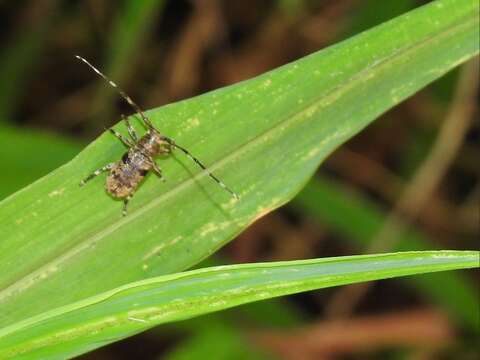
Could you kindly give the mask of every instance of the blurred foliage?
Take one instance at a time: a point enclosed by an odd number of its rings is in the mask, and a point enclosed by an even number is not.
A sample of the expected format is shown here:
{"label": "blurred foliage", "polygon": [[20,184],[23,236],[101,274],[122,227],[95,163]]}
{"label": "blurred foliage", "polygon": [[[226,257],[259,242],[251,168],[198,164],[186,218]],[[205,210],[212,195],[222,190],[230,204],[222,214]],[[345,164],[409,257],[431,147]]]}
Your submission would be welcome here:
{"label": "blurred foliage", "polygon": [[5,125],[0,125],[0,159],[2,159],[2,166],[10,170],[2,172],[0,187],[0,199],[24,187],[68,161],[72,159],[81,149],[80,143],[46,131],[37,131],[30,129],[17,128]]}
{"label": "blurred foliage", "polygon": [[[310,216],[317,218],[324,224],[341,235],[345,239],[352,242],[361,249],[367,248],[386,220],[381,210],[374,204],[325,178],[319,178],[310,182],[291,204],[295,210],[300,210]],[[476,292],[462,276],[454,273],[441,273],[409,278],[407,281],[417,286],[420,292],[429,297],[432,302],[443,306],[462,322],[471,327],[472,331],[480,332],[480,311]],[[397,251],[403,251],[412,250],[416,251],[429,250],[434,247],[434,241],[412,228],[399,234],[397,242],[392,250]],[[441,288],[437,284],[442,284]]]}
{"label": "blurred foliage", "polygon": [[[2,24],[0,60],[0,153],[3,169],[0,179],[0,200],[71,159],[95,135],[118,120],[118,113],[132,112],[99,83],[93,83],[94,75],[87,79],[72,54],[88,55],[127,90],[146,109],[245,79],[295,59],[383,22],[424,3],[411,0],[382,1],[336,0],[321,1],[283,0],[266,2],[205,0],[189,1],[91,1],[78,2],[30,0],[22,2],[0,2],[0,17]],[[239,262],[361,253],[382,223],[427,154],[448,111],[458,80],[453,72],[390,112],[333,156],[321,170],[323,175],[311,183],[293,204],[260,220],[220,253],[225,261]],[[283,320],[292,327],[315,323],[323,317],[334,292],[326,290],[320,294],[309,294],[290,297],[287,301],[258,303],[165,327],[176,335],[157,329],[82,357],[86,359],[117,358],[198,358],[206,353],[218,358],[233,359],[226,350],[251,347],[253,359],[275,352],[274,345],[255,348],[249,335],[257,328],[272,329],[286,326]],[[480,177],[478,169],[480,127],[477,121],[468,132],[465,141],[429,204],[397,245],[409,248],[467,248],[478,242],[478,202],[480,198]],[[457,330],[453,338],[455,357],[478,355],[469,341],[478,329],[478,302],[472,296],[479,288],[464,274],[449,273],[412,278],[418,287],[403,287],[401,282],[375,285],[363,298],[354,314],[376,314],[380,311],[396,312],[408,308],[437,306],[452,313],[448,327]],[[409,356],[450,354],[437,344],[427,349],[418,345],[409,351]],[[400,343],[387,349],[372,347],[371,356],[403,357]],[[375,176],[365,176],[363,168],[374,169]],[[477,304],[477,315],[469,312]],[[118,25],[126,19],[130,26]]]}

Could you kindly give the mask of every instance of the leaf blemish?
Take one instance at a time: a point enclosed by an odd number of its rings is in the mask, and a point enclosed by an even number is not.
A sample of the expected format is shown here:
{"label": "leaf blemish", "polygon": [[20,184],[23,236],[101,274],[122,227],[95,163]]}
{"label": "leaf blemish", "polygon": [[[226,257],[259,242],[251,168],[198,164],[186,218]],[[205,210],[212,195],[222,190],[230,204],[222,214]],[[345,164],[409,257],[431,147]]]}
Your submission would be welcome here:
{"label": "leaf blemish", "polygon": [[209,307],[215,307],[213,308],[225,306],[228,303],[224,300],[220,300],[213,302],[209,303]]}
{"label": "leaf blemish", "polygon": [[204,237],[210,233],[215,231],[219,228],[216,223],[211,222],[203,226],[200,231],[200,236],[203,237]]}
{"label": "leaf blemish", "polygon": [[[231,222],[227,221],[228,222],[217,223],[211,222],[205,225],[200,229],[199,233],[199,237],[203,238],[204,237],[211,233],[216,231],[220,231],[228,228],[231,224]],[[216,241],[215,238],[214,241]]]}
{"label": "leaf blemish", "polygon": [[142,260],[146,260],[153,256],[154,256],[162,250],[165,246],[165,244],[164,243],[155,247],[142,258]]}
{"label": "leaf blemish", "polygon": [[272,84],[272,80],[270,79],[265,80],[262,84],[261,87],[263,89],[269,88],[268,87]]}
{"label": "leaf blemish", "polygon": [[144,319],[141,319],[133,317],[128,317],[127,319],[131,321],[142,322],[140,323],[145,323],[148,321]]}
{"label": "leaf blemish", "polygon": [[198,127],[200,124],[200,120],[196,117],[192,117],[194,118],[190,118],[187,120],[187,124],[185,128],[183,129],[188,130],[189,130],[193,128]]}
{"label": "leaf blemish", "polygon": [[178,236],[176,237],[171,241],[166,245],[168,246],[172,246],[176,244],[176,243],[182,239],[182,236]]}
{"label": "leaf blemish", "polygon": [[57,196],[61,196],[65,190],[65,188],[60,188],[62,189],[54,190],[47,195],[51,198]]}

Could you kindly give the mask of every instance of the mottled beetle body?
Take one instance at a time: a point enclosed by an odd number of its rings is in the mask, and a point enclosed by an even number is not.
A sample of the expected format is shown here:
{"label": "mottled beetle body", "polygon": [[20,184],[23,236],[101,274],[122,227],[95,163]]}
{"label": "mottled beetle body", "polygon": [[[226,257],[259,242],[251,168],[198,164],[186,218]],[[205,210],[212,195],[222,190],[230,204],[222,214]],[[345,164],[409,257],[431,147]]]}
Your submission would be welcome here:
{"label": "mottled beetle body", "polygon": [[158,155],[170,153],[172,147],[157,131],[148,131],[138,142],[136,146],[132,147],[122,156],[121,160],[115,163],[111,169],[106,181],[106,189],[113,197],[120,198],[126,198],[134,193],[148,172],[152,170],[154,162],[154,158]]}
{"label": "mottled beetle body", "polygon": [[126,215],[127,204],[149,171],[153,171],[163,180],[162,173],[155,161],[155,157],[162,154],[167,155],[171,153],[173,149],[179,149],[204,170],[208,173],[208,175],[235,198],[239,197],[215,176],[196,158],[187,150],[177,144],[171,139],[163,135],[156,129],[137,104],[127,95],[113,82],[86,60],[79,56],[75,56],[85,63],[117,90],[120,94],[136,111],[140,117],[148,131],[140,139],[126,117],[122,116],[127,126],[129,137],[128,139],[113,129],[109,129],[111,133],[117,137],[129,150],[122,157],[120,161],[110,163],[97,170],[84,179],[79,185],[83,185],[88,181],[105,171],[109,171],[106,181],[106,191],[115,198],[123,199],[124,203],[123,215]]}

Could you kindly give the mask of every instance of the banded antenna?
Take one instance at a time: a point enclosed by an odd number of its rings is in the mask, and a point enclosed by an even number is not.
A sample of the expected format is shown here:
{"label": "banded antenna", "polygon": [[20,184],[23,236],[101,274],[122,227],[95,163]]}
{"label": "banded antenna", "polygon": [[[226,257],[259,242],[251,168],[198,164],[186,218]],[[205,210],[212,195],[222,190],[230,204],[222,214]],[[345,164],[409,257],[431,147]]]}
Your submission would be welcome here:
{"label": "banded antenna", "polygon": [[75,57],[83,62],[106,81],[109,85],[116,89],[120,96],[128,102],[137,113],[139,113],[142,119],[146,126],[150,129],[155,130],[154,126],[138,105],[114,82],[111,80],[98,69],[94,66],[88,61],[84,58],[76,54]]}

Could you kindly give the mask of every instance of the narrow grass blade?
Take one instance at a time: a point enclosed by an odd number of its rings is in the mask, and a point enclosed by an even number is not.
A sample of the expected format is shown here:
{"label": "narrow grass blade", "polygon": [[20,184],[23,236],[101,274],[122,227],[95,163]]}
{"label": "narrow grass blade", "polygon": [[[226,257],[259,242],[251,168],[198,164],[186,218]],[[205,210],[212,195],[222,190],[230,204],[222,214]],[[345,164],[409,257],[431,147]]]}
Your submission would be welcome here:
{"label": "narrow grass blade", "polygon": [[[140,50],[150,28],[155,24],[155,20],[160,18],[165,5],[165,0],[147,0],[141,1],[133,0],[123,1],[119,7],[110,32],[108,45],[105,51],[107,60],[103,71],[117,82],[121,83],[130,78],[129,74],[135,74],[135,68],[131,65],[136,63],[135,58],[142,55]],[[113,105],[117,95],[101,81],[98,81],[98,87],[95,92],[93,108],[94,116],[90,117],[94,122],[90,124],[93,129],[106,124],[110,119],[113,113]]]}
{"label": "narrow grass blade", "polygon": [[341,257],[294,261],[235,265],[207,268],[154,278],[130,284],[68,306],[56,309],[0,330],[0,358],[8,357],[54,359],[71,357],[145,330],[159,324],[185,319],[259,300],[316,289],[367,281],[446,270],[478,267],[480,259],[479,251],[427,251]]}

